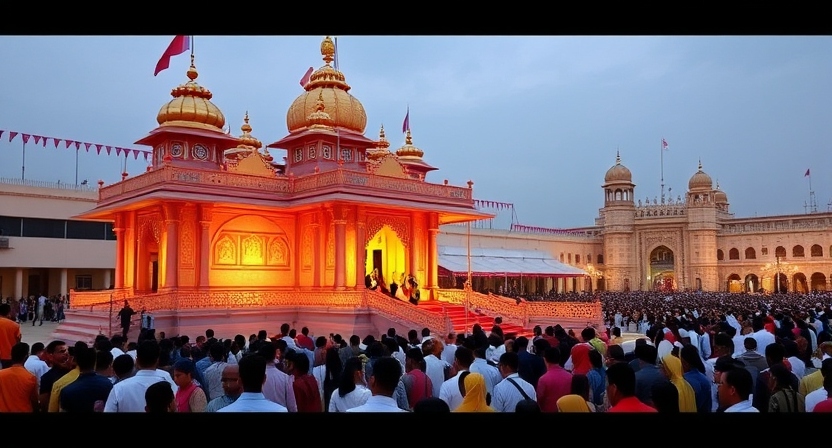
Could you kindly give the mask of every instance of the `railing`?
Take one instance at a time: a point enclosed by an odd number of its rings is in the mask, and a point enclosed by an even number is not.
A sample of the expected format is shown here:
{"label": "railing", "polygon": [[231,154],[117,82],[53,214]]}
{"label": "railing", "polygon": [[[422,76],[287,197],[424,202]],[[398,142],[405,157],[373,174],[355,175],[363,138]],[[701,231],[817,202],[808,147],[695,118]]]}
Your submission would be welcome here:
{"label": "railing", "polygon": [[314,292],[282,291],[236,291],[230,290],[208,291],[190,291],[162,292],[132,295],[132,291],[125,289],[118,290],[88,291],[70,291],[73,310],[110,311],[110,321],[116,321],[117,313],[122,307],[122,301],[126,299],[134,310],[145,309],[150,312],[161,310],[238,310],[253,307],[321,307],[347,309],[366,308],[376,314],[380,314],[412,328],[428,328],[440,334],[447,334],[452,328],[449,317],[436,314],[389,297],[378,292],[368,290],[332,292],[328,291]]}
{"label": "railing", "polygon": [[79,185],[56,182],[41,181],[10,178],[0,178],[0,184],[45,188],[67,190],[87,192],[94,192],[97,187],[90,185]]}
{"label": "railing", "polygon": [[363,187],[395,193],[407,193],[433,198],[441,198],[448,201],[466,205],[473,205],[472,191],[470,188],[433,184],[413,179],[394,178],[340,169],[306,175],[301,177],[285,176],[271,178],[221,171],[205,170],[194,168],[184,168],[167,165],[99,189],[99,197],[101,201],[123,194],[161,185],[216,186],[227,188],[275,193],[280,196],[288,196],[330,188],[345,188],[352,190]]}
{"label": "railing", "polygon": [[814,230],[829,230],[832,226],[832,220],[829,218],[824,219],[814,218],[806,219],[795,219],[772,221],[729,224],[723,225],[718,234],[734,234],[752,232],[776,232],[791,231]]}
{"label": "railing", "polygon": [[523,301],[519,303],[514,299],[493,294],[484,294],[471,291],[468,297],[466,290],[452,289],[444,289],[439,291],[440,300],[450,303],[465,305],[467,296],[469,308],[482,311],[487,314],[502,317],[504,322],[528,327],[531,320],[555,320],[565,318],[586,320],[593,323],[599,322],[602,318],[601,302],[533,302]]}

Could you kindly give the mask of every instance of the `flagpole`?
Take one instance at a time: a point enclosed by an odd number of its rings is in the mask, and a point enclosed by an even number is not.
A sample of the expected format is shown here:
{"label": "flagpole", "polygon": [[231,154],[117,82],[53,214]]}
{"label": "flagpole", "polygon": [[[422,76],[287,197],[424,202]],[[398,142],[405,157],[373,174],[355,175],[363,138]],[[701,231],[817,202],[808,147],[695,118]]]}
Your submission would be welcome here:
{"label": "flagpole", "polygon": [[190,44],[191,56],[193,62],[194,52],[194,37],[192,34],[191,36],[189,36],[190,40]]}
{"label": "flagpole", "polygon": [[664,140],[663,137],[660,143],[660,157],[661,163],[660,161],[661,167],[661,203],[664,204],[665,202],[664,184],[663,173],[663,162]]}
{"label": "flagpole", "polygon": [[78,183],[78,172],[79,148],[76,148],[75,165],[75,184],[77,187]]}
{"label": "flagpole", "polygon": [[467,337],[469,328],[469,318],[470,296],[472,288],[471,275],[472,275],[471,266],[471,221],[467,221],[467,274],[466,291],[465,298],[466,296],[465,315],[465,330],[464,332]]}
{"label": "flagpole", "polygon": [[25,181],[25,152],[26,142],[24,139],[22,149],[22,172],[21,179]]}

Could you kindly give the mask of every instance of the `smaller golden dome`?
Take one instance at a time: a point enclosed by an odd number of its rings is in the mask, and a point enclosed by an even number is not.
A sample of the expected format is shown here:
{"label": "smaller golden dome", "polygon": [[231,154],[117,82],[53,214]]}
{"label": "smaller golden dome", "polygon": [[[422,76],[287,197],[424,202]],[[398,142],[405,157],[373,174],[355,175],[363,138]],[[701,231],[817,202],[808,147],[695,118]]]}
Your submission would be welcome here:
{"label": "smaller golden dome", "polygon": [[622,182],[632,182],[632,175],[629,169],[621,164],[620,154],[621,153],[617,152],[616,159],[616,164],[607,171],[605,175],[605,183]]}
{"label": "smaller golden dome", "polygon": [[400,157],[411,157],[420,158],[423,156],[424,152],[420,149],[412,145],[411,131],[408,129],[406,133],[406,141],[404,145],[396,151],[396,155]]}
{"label": "smaller golden dome", "polygon": [[174,98],[161,108],[157,116],[157,123],[161,126],[179,126],[200,128],[222,133],[225,125],[225,118],[220,109],[211,102],[212,92],[196,83],[198,73],[194,65],[194,58],[192,54],[190,67],[187,73],[189,81],[173,89],[171,94]]}
{"label": "smaller golden dome", "polygon": [[389,141],[385,138],[385,132],[382,123],[379,134],[379,139],[376,143],[376,147],[372,149],[367,149],[366,154],[367,158],[372,161],[379,160],[386,155],[390,153],[388,149],[390,145]]}
{"label": "smaller golden dome", "polygon": [[247,111],[244,117],[244,123],[241,127],[243,134],[239,137],[240,147],[244,146],[251,147],[258,149],[262,147],[262,143],[251,135],[252,128],[249,123],[249,116]]}
{"label": "smaller golden dome", "polygon": [[716,204],[726,204],[729,202],[728,201],[726,193],[721,190],[718,181],[717,182],[716,186],[716,190],[714,193],[714,200]]}
{"label": "smaller golden dome", "polygon": [[323,98],[323,94],[322,90],[319,94],[314,111],[307,117],[307,121],[309,128],[318,128],[333,129],[334,122],[330,115],[325,110],[325,106]]}
{"label": "smaller golden dome", "polygon": [[711,190],[713,185],[711,177],[702,170],[702,165],[700,160],[697,172],[690,178],[689,183],[689,190]]}

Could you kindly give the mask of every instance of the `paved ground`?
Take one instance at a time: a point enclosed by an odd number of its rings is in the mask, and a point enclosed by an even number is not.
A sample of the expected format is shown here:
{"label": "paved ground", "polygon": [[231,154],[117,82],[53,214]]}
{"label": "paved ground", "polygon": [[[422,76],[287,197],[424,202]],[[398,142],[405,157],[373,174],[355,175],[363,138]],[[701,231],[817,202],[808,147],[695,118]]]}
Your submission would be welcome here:
{"label": "paved ground", "polygon": [[58,325],[57,323],[44,321],[42,326],[38,325],[32,326],[31,320],[30,322],[21,323],[22,342],[31,345],[37,342],[41,342],[46,346],[51,340],[51,335]]}

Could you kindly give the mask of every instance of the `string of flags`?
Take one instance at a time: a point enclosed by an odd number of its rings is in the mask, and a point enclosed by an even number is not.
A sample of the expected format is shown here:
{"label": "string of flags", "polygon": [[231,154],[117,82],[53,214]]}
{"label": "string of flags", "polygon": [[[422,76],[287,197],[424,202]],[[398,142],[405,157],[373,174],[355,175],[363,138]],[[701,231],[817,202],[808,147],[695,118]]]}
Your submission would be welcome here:
{"label": "string of flags", "polygon": [[36,145],[40,144],[44,147],[47,147],[47,141],[52,140],[55,148],[59,148],[60,144],[64,142],[64,149],[68,149],[73,145],[78,152],[83,144],[85,152],[89,152],[91,147],[95,147],[96,153],[100,155],[103,149],[109,155],[114,151],[118,157],[123,154],[125,158],[132,154],[135,160],[138,160],[139,156],[143,156],[144,160],[148,160],[152,154],[152,151],[146,150],[140,150],[100,144],[84,142],[74,140],[57,138],[6,130],[0,130],[0,139],[2,139],[3,135],[8,133],[8,141],[12,143],[19,135],[25,145],[31,140]]}
{"label": "string of flags", "polygon": [[569,234],[573,234],[577,233],[573,230],[565,229],[548,228],[544,227],[529,226],[511,223],[510,231],[514,232],[531,233],[554,234],[562,235]]}
{"label": "string of flags", "polygon": [[510,203],[499,202],[495,201],[489,201],[474,199],[474,206],[477,208],[490,208],[499,210],[504,209],[513,209],[514,205]]}

